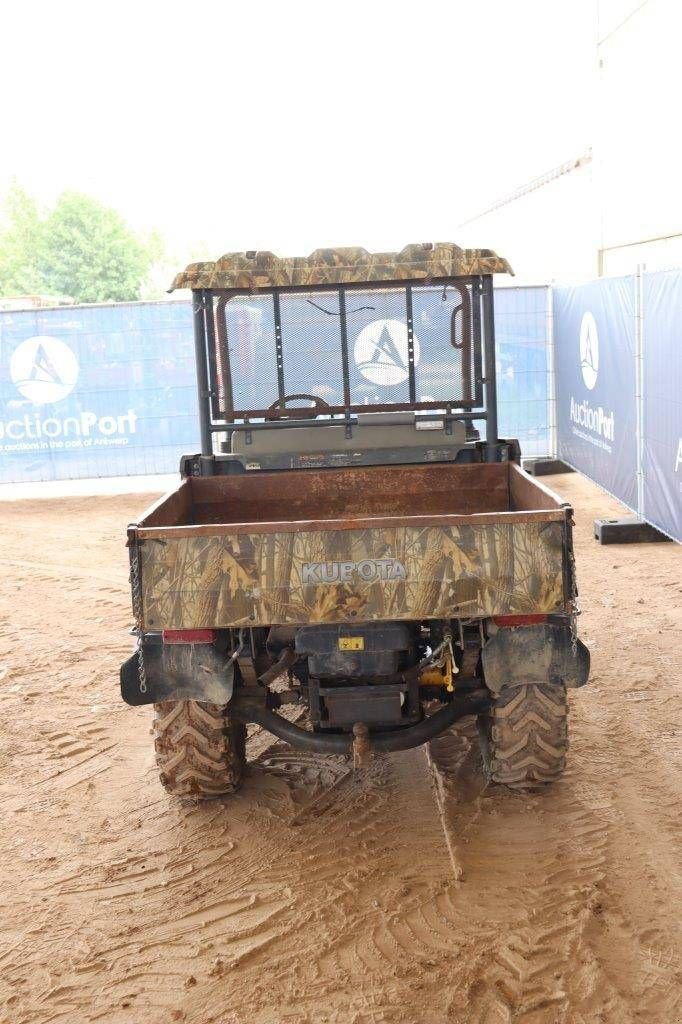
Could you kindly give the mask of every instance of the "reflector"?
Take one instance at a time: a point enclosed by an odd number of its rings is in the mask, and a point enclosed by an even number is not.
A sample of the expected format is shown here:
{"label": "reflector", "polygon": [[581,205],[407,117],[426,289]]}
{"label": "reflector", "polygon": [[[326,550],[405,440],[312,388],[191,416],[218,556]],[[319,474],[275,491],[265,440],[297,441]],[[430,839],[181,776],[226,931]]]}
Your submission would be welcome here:
{"label": "reflector", "polygon": [[175,630],[163,630],[162,635],[163,642],[166,644],[210,644],[214,643],[217,637],[217,631],[213,629],[207,628],[205,629]]}
{"label": "reflector", "polygon": [[537,624],[546,622],[548,618],[548,614],[531,614],[527,615],[493,616],[493,621],[498,627],[505,628]]}

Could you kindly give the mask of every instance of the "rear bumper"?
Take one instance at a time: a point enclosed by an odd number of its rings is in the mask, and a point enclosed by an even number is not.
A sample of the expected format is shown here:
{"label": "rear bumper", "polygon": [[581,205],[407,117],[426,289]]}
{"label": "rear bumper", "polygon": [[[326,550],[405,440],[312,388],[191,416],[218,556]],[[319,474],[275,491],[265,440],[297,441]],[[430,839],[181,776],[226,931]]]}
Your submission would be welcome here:
{"label": "rear bumper", "polygon": [[[256,723],[296,748],[321,753],[349,754],[353,747],[353,736],[348,733],[341,734],[321,733],[305,730],[295,725],[261,704],[257,704],[249,698],[240,699],[238,689],[230,709],[233,715],[243,723]],[[490,707],[490,701],[484,698],[458,698],[418,723],[388,731],[369,732],[369,743],[373,750],[386,752],[406,750],[422,745],[449,728],[461,718],[482,713]]]}
{"label": "rear bumper", "polygon": [[[132,707],[164,701],[197,700],[220,705],[230,704],[230,713],[242,723],[255,723],[296,748],[321,753],[347,754],[353,750],[353,737],[351,733],[314,732],[295,725],[266,706],[266,691],[246,693],[240,688],[234,689],[234,666],[210,644],[168,645],[150,641],[148,636],[141,651],[144,661],[144,690],[141,686],[139,650],[121,666],[120,674],[122,698]],[[485,712],[490,706],[490,700],[480,697],[455,697],[451,702],[417,723],[388,730],[368,733],[371,748],[378,751],[398,751],[420,746],[449,728],[460,718]]]}

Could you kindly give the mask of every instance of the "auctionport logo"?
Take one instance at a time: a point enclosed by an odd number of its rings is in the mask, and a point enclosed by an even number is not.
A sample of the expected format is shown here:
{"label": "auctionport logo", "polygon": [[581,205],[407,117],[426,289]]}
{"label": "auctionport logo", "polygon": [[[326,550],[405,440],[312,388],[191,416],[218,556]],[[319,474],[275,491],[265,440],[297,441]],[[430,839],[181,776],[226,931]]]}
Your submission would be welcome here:
{"label": "auctionport logo", "polygon": [[68,396],[77,382],[79,367],[76,356],[70,347],[61,340],[48,336],[36,336],[21,342],[13,352],[10,362],[10,374],[12,381],[22,395],[33,404],[46,404],[60,401]]}
{"label": "auctionport logo", "polygon": [[[586,397],[581,400],[570,396],[570,416],[573,434],[611,454],[612,444],[615,440],[615,415],[613,411],[607,411],[600,405],[592,405]],[[591,311],[586,311],[582,317],[579,336],[579,362],[583,383],[588,391],[593,391],[596,385],[599,371],[599,338],[595,319]]]}
{"label": "auctionport logo", "polygon": [[[381,386],[395,386],[405,382],[409,378],[408,341],[407,324],[395,319],[380,319],[369,324],[359,333],[354,346],[354,360],[361,374],[372,383]],[[413,350],[415,366],[419,363],[420,347],[417,337],[413,335]]]}
{"label": "auctionport logo", "polygon": [[10,357],[9,372],[12,382],[25,402],[11,401],[9,407],[34,406],[22,414],[0,422],[0,452],[19,452],[127,445],[130,436],[136,432],[137,413],[132,409],[117,415],[103,414],[81,408],[79,402],[72,413],[65,415],[52,415],[41,407],[61,402],[69,396],[77,384],[79,373],[78,359],[70,346],[60,339],[44,335],[31,337],[19,343]]}
{"label": "auctionport logo", "polygon": [[591,312],[587,311],[583,316],[580,331],[580,365],[584,383],[589,390],[593,390],[596,385],[599,367],[599,340],[595,318]]}

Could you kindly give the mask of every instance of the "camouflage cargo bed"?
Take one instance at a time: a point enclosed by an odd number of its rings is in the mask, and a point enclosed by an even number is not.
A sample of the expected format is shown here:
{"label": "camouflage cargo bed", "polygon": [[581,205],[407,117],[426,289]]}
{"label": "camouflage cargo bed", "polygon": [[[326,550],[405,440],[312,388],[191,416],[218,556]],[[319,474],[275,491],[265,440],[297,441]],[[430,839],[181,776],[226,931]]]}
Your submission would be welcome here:
{"label": "camouflage cargo bed", "polygon": [[264,472],[188,479],[154,506],[129,530],[129,543],[139,546],[143,628],[153,630],[458,617],[570,612],[571,600],[568,560],[563,554],[571,550],[571,508],[513,463],[353,467],[326,471]]}

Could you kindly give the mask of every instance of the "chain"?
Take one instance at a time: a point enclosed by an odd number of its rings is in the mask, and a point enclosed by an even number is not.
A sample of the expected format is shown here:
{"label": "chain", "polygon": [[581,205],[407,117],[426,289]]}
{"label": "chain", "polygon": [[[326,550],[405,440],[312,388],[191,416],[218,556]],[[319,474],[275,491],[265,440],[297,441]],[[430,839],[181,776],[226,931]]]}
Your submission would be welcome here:
{"label": "chain", "polygon": [[571,614],[570,619],[571,643],[572,653],[574,657],[577,655],[577,619],[581,612],[578,596],[577,579],[576,568],[573,544],[570,542],[569,553],[569,566],[571,577]]}
{"label": "chain", "polygon": [[137,629],[137,647],[139,690],[143,694],[147,693],[146,674],[143,651],[142,600],[140,578],[139,545],[136,536],[133,541],[130,578],[131,582],[133,612]]}

